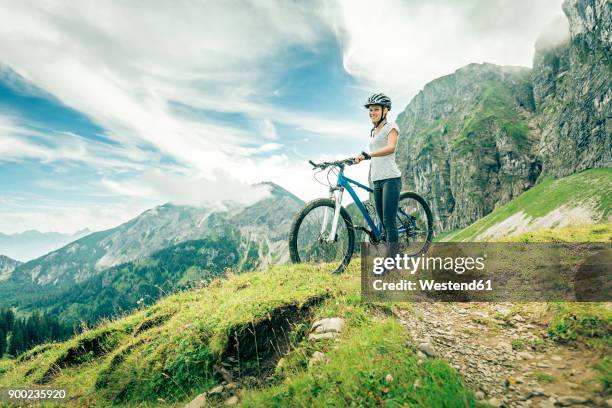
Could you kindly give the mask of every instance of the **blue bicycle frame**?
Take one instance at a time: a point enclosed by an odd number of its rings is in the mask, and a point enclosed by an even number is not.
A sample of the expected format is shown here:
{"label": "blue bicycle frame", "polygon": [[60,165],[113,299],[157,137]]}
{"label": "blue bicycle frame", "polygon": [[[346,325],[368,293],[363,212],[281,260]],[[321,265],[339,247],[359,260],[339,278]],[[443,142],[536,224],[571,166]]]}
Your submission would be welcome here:
{"label": "blue bicycle frame", "polygon": [[[375,225],[366,208],[357,195],[351,184],[352,184],[373,194],[373,189],[345,176],[344,175],[344,168],[341,166],[338,176],[337,182],[335,187],[330,189],[330,195],[333,195],[334,190],[338,190],[339,194],[336,198],[336,210],[334,216],[330,238],[335,236],[337,222],[344,189],[348,191],[370,228],[370,234],[374,233],[377,240],[382,241],[382,224]],[[398,228],[398,233],[406,232],[406,228]]]}

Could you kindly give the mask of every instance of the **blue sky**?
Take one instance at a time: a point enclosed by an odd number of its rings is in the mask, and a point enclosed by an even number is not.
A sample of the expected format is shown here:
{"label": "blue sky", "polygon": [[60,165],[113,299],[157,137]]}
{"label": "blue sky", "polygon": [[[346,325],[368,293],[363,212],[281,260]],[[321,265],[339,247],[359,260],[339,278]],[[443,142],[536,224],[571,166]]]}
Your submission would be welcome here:
{"label": "blue sky", "polygon": [[[340,158],[365,150],[371,124],[362,103],[372,92],[385,91],[394,101],[393,118],[426,83],[474,61],[530,66],[536,37],[561,14],[560,0],[480,1],[453,2],[440,0],[431,2],[401,1],[362,2],[350,1],[277,2],[273,1],[183,2],[144,4],[137,2],[5,2],[0,19],[0,232],[11,233],[29,230],[71,232],[87,227],[94,230],[112,227],[153,206],[172,201],[180,204],[209,205],[219,199],[251,200],[263,193],[249,184],[272,180],[306,200],[326,193],[325,188],[313,181],[307,161]],[[367,178],[367,163],[349,170],[350,176],[363,180]]]}

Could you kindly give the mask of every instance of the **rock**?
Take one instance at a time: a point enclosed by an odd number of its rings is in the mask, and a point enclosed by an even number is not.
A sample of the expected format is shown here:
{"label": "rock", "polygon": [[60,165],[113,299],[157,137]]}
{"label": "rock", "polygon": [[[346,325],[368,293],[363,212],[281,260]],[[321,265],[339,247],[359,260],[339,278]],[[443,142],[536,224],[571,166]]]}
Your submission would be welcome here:
{"label": "rock", "polygon": [[497,406],[498,408],[501,404],[500,400],[494,397],[492,397],[486,402],[490,405],[497,408]]}
{"label": "rock", "polygon": [[391,374],[387,374],[385,378],[385,380],[388,384],[389,383],[393,382],[394,379],[392,375]]}
{"label": "rock", "polygon": [[314,334],[310,334],[308,338],[310,342],[311,341],[318,341],[324,339],[333,339],[338,335],[334,332],[326,332],[328,333]]}
{"label": "rock", "polygon": [[547,396],[545,392],[542,388],[535,388],[531,390],[530,390],[528,394],[528,398],[531,398],[539,396]]}
{"label": "rock", "polygon": [[427,358],[427,355],[421,351],[419,350],[417,350],[416,354],[417,358],[423,360]]}
{"label": "rock", "polygon": [[315,351],[309,361],[308,366],[312,366],[319,363],[324,362],[328,359],[327,358],[325,354],[321,352],[317,351]]}
{"label": "rock", "polygon": [[286,359],[284,358],[280,358],[277,363],[276,367],[279,369],[282,369],[286,364]]}
{"label": "rock", "polygon": [[224,388],[224,386],[223,385],[219,385],[208,391],[209,396],[210,395],[220,394],[223,392]]}
{"label": "rock", "polygon": [[239,400],[237,396],[232,396],[225,401],[224,405],[227,406],[233,406],[238,404]]}
{"label": "rock", "polygon": [[344,319],[336,317],[332,318],[328,318],[319,320],[313,323],[311,330],[317,333],[327,333],[331,332],[338,333],[342,331],[345,325]]}
{"label": "rock", "polygon": [[536,367],[539,368],[550,368],[550,365],[542,362],[538,362],[537,364],[536,362]]}
{"label": "rock", "polygon": [[422,342],[424,343],[419,343],[418,348],[419,350],[429,357],[433,358],[438,357],[438,354],[431,343],[427,342]]}
{"label": "rock", "polygon": [[517,357],[521,359],[526,360],[533,359],[534,357],[532,354],[524,351],[517,353]]}
{"label": "rock", "polygon": [[525,322],[525,320],[520,314],[516,314],[513,316],[513,320],[517,322]]}
{"label": "rock", "polygon": [[553,361],[559,362],[563,360],[563,358],[557,355],[554,355],[549,358]]}
{"label": "rock", "polygon": [[612,408],[612,398],[607,400],[604,403],[604,407],[607,408]]}
{"label": "rock", "polygon": [[421,383],[420,379],[416,379],[413,384],[413,388],[417,389],[421,387]]}
{"label": "rock", "polygon": [[237,388],[237,385],[236,384],[232,382],[233,383],[229,383],[224,387],[228,390],[233,390]]}
{"label": "rock", "polygon": [[554,402],[553,402],[546,400],[547,401],[543,401],[539,402],[538,408],[555,408],[555,406]]}
{"label": "rock", "polygon": [[563,396],[565,397],[561,397],[557,398],[557,404],[561,406],[568,406],[586,403],[588,400],[582,397],[576,396]]}
{"label": "rock", "polygon": [[202,408],[206,406],[206,394],[204,393],[197,396],[197,397],[184,407],[185,408]]}
{"label": "rock", "polygon": [[475,394],[476,398],[479,400],[484,400],[485,396],[484,392],[482,391],[477,391]]}

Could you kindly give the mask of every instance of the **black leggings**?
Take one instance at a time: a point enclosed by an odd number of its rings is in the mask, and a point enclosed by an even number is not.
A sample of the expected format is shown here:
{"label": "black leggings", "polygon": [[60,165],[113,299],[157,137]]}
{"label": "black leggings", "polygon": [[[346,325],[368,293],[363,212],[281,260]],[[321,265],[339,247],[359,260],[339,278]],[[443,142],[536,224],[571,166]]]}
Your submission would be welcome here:
{"label": "black leggings", "polygon": [[375,181],[373,182],[374,188],[374,197],[377,214],[383,225],[386,237],[388,243],[398,243],[398,232],[396,219],[399,201],[401,186],[401,177],[393,178]]}

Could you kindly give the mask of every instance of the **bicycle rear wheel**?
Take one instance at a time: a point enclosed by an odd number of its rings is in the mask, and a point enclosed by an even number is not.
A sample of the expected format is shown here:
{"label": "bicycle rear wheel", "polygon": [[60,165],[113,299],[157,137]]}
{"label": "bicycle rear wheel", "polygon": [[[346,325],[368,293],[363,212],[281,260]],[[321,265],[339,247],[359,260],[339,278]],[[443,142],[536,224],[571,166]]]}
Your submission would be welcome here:
{"label": "bicycle rear wheel", "polygon": [[415,193],[411,192],[404,192],[400,194],[397,219],[399,238],[400,252],[409,256],[415,256],[425,253],[428,249],[431,243],[433,235],[433,219],[431,211],[427,203],[422,197]]}
{"label": "bicycle rear wheel", "polygon": [[332,199],[321,198],[309,202],[294,218],[289,235],[289,244],[290,256],[293,263],[307,263],[320,266],[334,273],[342,273],[349,263],[354,250],[355,235],[351,218],[345,208],[341,208],[334,240],[328,241],[332,227],[335,203]]}

